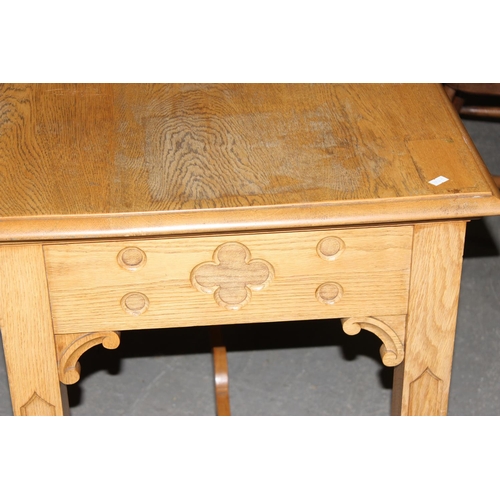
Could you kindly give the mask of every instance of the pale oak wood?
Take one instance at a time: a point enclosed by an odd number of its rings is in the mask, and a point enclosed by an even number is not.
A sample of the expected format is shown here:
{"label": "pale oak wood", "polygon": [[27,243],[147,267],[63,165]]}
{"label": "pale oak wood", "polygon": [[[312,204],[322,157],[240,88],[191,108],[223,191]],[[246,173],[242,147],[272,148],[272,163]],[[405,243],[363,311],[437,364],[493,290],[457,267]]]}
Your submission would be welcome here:
{"label": "pale oak wood", "polygon": [[466,222],[450,222],[438,224],[415,226],[406,334],[404,363],[395,368],[393,395],[393,413],[404,415],[446,415],[447,410],[458,304],[462,262],[463,246]]}
{"label": "pale oak wood", "polygon": [[[423,282],[429,269],[439,277],[439,266],[428,262],[436,248],[443,261],[445,240],[452,248],[450,256],[462,250],[463,237],[446,237],[441,225],[421,226],[422,221],[450,221],[452,231],[464,225],[451,220],[500,213],[499,192],[441,85],[180,85],[55,85],[7,84],[0,87],[0,178],[4,195],[0,199],[0,241],[4,252],[26,241],[25,257],[36,249],[36,289],[42,290],[42,303],[24,297],[26,321],[34,333],[35,314],[43,319],[42,333],[25,334],[6,329],[7,341],[52,344],[53,354],[38,351],[47,365],[54,368],[55,345],[66,335],[77,341],[85,332],[318,318],[351,318],[382,337],[386,354],[393,352],[399,361],[398,340],[402,334],[401,319],[409,310],[405,368],[396,367],[394,412],[436,414],[445,412],[451,362],[449,344],[454,331],[455,306],[444,307],[438,320],[427,312],[456,289],[461,268],[453,264],[443,279],[452,287],[431,291],[420,312],[419,295],[433,285]],[[228,310],[191,281],[193,268],[213,261],[215,249],[230,242],[246,246],[252,259],[261,259],[273,266],[273,279],[236,310]],[[17,414],[56,413],[58,406],[38,389],[18,404]],[[2,271],[14,285],[33,282],[30,266],[5,264]],[[2,287],[1,309],[15,328],[16,295],[5,294]],[[51,311],[48,306],[40,248],[34,241],[44,242]],[[6,350],[7,366],[21,366],[19,348]],[[426,347],[440,345],[425,367]],[[31,385],[56,387],[32,376]],[[239,267],[227,280],[242,282]],[[448,180],[436,186],[429,182],[442,175]],[[56,337],[49,340],[52,318]],[[418,228],[412,252],[413,225]],[[23,377],[12,368],[13,381]]]}
{"label": "pale oak wood", "polygon": [[356,335],[363,329],[371,332],[378,336],[382,342],[380,353],[384,365],[392,367],[399,365],[403,361],[404,355],[404,347],[406,332],[406,315],[400,316],[388,317],[380,316],[376,318],[372,317],[357,317],[345,318],[341,319],[344,332],[349,335]]}
{"label": "pale oak wood", "polygon": [[66,389],[59,381],[57,366],[56,352],[46,280],[42,247],[38,244],[29,246],[0,246],[0,323],[13,410],[15,415],[61,415],[69,413]]}
{"label": "pale oak wood", "polygon": [[383,224],[388,224],[468,218],[494,215],[500,212],[500,202],[496,185],[488,172],[492,187],[486,198],[479,194],[472,197],[459,195],[403,198],[385,201],[369,200],[362,202],[347,202],[333,206],[327,203],[304,206],[291,205],[268,207],[262,210],[253,208],[168,212],[164,213],[120,214],[112,218],[104,215],[67,217],[11,218],[0,219],[0,242],[38,241],[111,239],[134,237],[161,237],[165,235],[190,236],[194,234],[220,233],[298,229]]}
{"label": "pale oak wood", "polygon": [[[233,236],[218,236],[118,242],[107,242],[84,244],[44,245],[48,283],[51,300],[53,322],[56,333],[65,333],[204,325],[213,325],[322,318],[339,318],[357,315],[406,315],[413,229],[409,226],[396,227],[252,234]],[[215,251],[222,245],[235,242],[249,249],[252,259],[264,260],[274,268],[274,278],[264,289],[252,292],[251,300],[238,310],[229,309],[217,303],[212,294],[201,291],[192,284],[191,274],[200,264],[211,262]],[[116,260],[124,247],[139,247],[147,257],[147,264],[138,271],[125,270]],[[329,262],[317,254],[317,246],[325,237],[336,237],[343,241],[345,248],[338,259]],[[130,293],[141,293],[148,299],[149,307],[141,314],[135,315],[123,309],[120,301]],[[342,298],[331,305],[318,300],[316,293],[319,287],[330,282],[339,283],[343,290]],[[235,281],[242,277],[235,274]]]}
{"label": "pale oak wood", "polygon": [[[0,241],[96,238],[216,232],[223,230],[249,230],[425,220],[486,215],[498,210],[498,192],[452,108],[441,85],[335,85],[331,84],[245,85],[90,85],[58,85],[6,84],[0,88],[0,177],[5,195],[0,200]],[[438,174],[450,180],[436,187],[428,183]]]}
{"label": "pale oak wood", "polygon": [[61,382],[67,385],[76,383],[80,378],[81,368],[79,359],[84,352],[97,345],[101,344],[107,349],[116,349],[120,343],[120,332],[94,332],[83,334],[75,334],[55,335],[55,341],[57,354],[59,378]]}
{"label": "pale oak wood", "polygon": [[267,261],[260,259],[253,259],[249,250],[246,246],[238,242],[228,242],[221,245],[215,250],[212,261],[200,264],[191,271],[191,284],[200,291],[207,293],[213,293],[217,304],[228,309],[237,310],[249,303],[252,296],[251,290],[258,291],[263,289],[271,283],[274,277],[274,269]]}

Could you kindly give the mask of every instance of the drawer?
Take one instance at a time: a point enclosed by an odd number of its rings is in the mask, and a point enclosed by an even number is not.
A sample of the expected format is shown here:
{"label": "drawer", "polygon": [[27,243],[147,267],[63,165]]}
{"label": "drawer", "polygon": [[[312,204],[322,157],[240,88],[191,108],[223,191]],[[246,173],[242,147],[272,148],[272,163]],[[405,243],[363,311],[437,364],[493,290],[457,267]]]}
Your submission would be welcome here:
{"label": "drawer", "polygon": [[358,315],[399,315],[406,314],[413,228],[409,226],[396,227],[284,232],[276,233],[133,240],[45,245],[44,250],[55,333],[73,333],[104,330],[123,330],[190,326],[348,317]]}

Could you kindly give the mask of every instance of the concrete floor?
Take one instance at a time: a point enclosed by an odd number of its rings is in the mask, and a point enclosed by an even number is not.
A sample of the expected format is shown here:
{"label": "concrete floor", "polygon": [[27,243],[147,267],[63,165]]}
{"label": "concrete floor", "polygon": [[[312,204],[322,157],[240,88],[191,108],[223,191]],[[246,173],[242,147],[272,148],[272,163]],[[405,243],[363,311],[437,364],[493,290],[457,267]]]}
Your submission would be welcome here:
{"label": "concrete floor", "polygon": [[[353,338],[342,333],[339,322],[334,320],[302,323],[285,323],[229,327],[224,330],[229,351],[230,391],[233,415],[389,415],[393,370],[382,366],[378,351],[380,343],[374,335],[364,332]],[[96,346],[81,357],[82,375],[79,383],[69,387],[71,415],[214,415],[215,409],[212,376],[212,363],[207,330],[202,328],[124,332],[121,347],[112,352]],[[500,415],[500,216],[470,222],[468,226],[449,407],[449,415]],[[500,175],[500,123],[463,120],[491,172]],[[0,357],[0,415],[11,415],[11,408],[3,353]]]}

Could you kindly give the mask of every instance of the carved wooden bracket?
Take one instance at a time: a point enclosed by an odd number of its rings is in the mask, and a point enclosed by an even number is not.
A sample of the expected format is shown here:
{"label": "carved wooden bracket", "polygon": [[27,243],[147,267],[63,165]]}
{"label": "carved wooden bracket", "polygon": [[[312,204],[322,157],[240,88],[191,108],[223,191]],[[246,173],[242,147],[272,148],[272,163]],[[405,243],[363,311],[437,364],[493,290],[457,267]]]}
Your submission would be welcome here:
{"label": "carved wooden bracket", "polygon": [[120,332],[107,331],[105,332],[97,332],[82,334],[62,334],[56,335],[56,345],[57,349],[59,378],[61,382],[67,385],[76,383],[80,377],[81,367],[78,361],[82,354],[95,345],[101,344],[108,349],[114,349],[118,347],[120,343]]}
{"label": "carved wooden bracket", "polygon": [[[404,347],[403,343],[404,337],[404,331],[398,335],[394,329],[385,322],[380,319],[369,317],[357,317],[345,318],[341,320],[344,332],[349,335],[357,335],[362,329],[367,330],[373,333],[382,340],[383,344],[380,348],[380,352],[383,364],[390,367],[396,366],[402,362],[404,357]],[[395,319],[400,319],[400,323],[404,324],[404,316],[400,317],[395,317]]]}
{"label": "carved wooden bracket", "polygon": [[217,304],[231,310],[237,310],[248,304],[251,298],[251,290],[255,291],[262,290],[271,282],[274,276],[274,269],[267,261],[259,259],[251,259],[250,251],[245,245],[235,242],[221,244],[215,251],[213,257],[213,262],[205,262],[195,267],[191,273],[191,283],[197,290],[207,293],[214,293],[214,297]]}

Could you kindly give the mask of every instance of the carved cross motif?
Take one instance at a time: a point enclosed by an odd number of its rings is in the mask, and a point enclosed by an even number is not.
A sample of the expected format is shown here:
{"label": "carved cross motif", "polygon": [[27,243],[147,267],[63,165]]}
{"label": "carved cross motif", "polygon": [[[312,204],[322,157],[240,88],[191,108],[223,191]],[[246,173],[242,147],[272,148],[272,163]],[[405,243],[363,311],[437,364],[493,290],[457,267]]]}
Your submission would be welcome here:
{"label": "carved cross motif", "polygon": [[273,267],[266,261],[259,259],[252,259],[249,249],[242,244],[234,242],[223,244],[216,249],[213,256],[213,262],[205,262],[195,267],[191,273],[191,283],[198,290],[207,293],[214,293],[215,301],[221,306],[231,310],[239,310],[251,300],[251,290],[258,291],[266,287],[272,280],[274,276]]}

